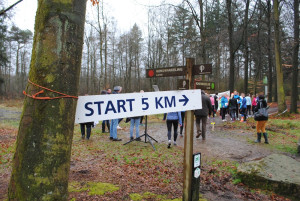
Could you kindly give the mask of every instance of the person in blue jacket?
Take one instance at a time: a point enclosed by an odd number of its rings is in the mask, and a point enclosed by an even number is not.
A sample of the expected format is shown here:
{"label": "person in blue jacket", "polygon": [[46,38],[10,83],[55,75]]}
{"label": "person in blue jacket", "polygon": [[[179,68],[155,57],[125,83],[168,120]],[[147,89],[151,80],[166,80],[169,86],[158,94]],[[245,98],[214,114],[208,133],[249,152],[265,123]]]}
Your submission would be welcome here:
{"label": "person in blue jacket", "polygon": [[221,108],[222,121],[226,121],[225,117],[227,106],[228,108],[228,103],[227,94],[224,94],[221,99],[221,106],[220,110]]}
{"label": "person in blue jacket", "polygon": [[236,110],[236,117],[237,119],[235,120],[239,120],[239,107],[241,103],[242,100],[237,91],[235,89],[234,94],[234,99],[238,100],[237,101]]}
{"label": "person in blue jacket", "polygon": [[241,113],[241,122],[243,122],[247,120],[247,101],[245,97],[245,95],[243,92],[241,95],[242,99],[243,98],[240,105]]}
{"label": "person in blue jacket", "polygon": [[178,126],[178,122],[182,127],[182,123],[181,112],[170,112],[166,114],[165,113],[163,121],[164,120],[168,120],[166,121],[168,132],[168,148],[172,147],[171,146],[171,136],[172,124],[174,128],[174,146],[176,146],[176,142],[178,134],[177,132]]}

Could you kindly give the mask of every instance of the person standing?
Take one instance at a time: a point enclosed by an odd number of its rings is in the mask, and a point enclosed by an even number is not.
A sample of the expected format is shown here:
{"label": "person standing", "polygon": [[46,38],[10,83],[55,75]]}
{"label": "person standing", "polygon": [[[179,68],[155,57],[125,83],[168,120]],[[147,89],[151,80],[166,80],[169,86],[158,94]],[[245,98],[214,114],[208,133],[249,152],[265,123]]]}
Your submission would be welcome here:
{"label": "person standing", "polygon": [[168,148],[172,147],[171,146],[171,138],[172,124],[174,128],[174,139],[173,137],[174,142],[174,146],[178,145],[176,143],[178,132],[177,134],[178,124],[179,123],[181,127],[182,125],[181,112],[170,112],[166,114],[165,113],[163,121],[164,120],[166,120],[167,127],[168,133],[167,132],[168,138]]}
{"label": "person standing", "polygon": [[211,95],[210,96],[210,100],[212,105],[212,109],[213,119],[215,116],[215,100],[213,96]]}
{"label": "person standing", "polygon": [[236,119],[236,113],[237,103],[237,99],[234,98],[234,94],[231,94],[231,98],[230,98],[228,106],[229,108],[231,119],[233,121],[237,120]]}
{"label": "person standing", "polygon": [[239,122],[243,122],[247,120],[247,102],[245,96],[245,95],[243,92],[241,95],[242,99],[240,107],[241,111],[241,121]]}
{"label": "person standing", "polygon": [[219,99],[218,94],[217,92],[214,96],[215,110],[217,113],[219,104],[218,101],[218,97]]}
{"label": "person standing", "polygon": [[[262,134],[262,132],[265,140],[266,145],[267,144],[269,144],[268,137],[267,132],[266,134],[266,129],[265,129],[267,121],[268,121],[268,117],[265,117],[263,116],[258,119],[256,119],[257,123],[256,127],[257,133],[257,140],[254,142],[259,143],[261,142],[261,138]],[[255,112],[256,112],[261,108],[266,108],[268,107],[264,95],[259,95],[257,103],[257,106],[255,108]]]}
{"label": "person standing", "polygon": [[222,117],[222,121],[226,121],[225,117],[226,113],[226,110],[228,106],[228,100],[226,96],[227,96],[227,94],[223,94],[221,99],[220,102],[221,102],[220,111]]}
{"label": "person standing", "polygon": [[181,125],[180,130],[180,136],[183,137],[184,121],[185,119],[185,111],[181,111],[182,127]]}
{"label": "person standing", "polygon": [[247,111],[246,112],[250,117],[251,113],[251,103],[252,105],[250,94],[249,92],[245,98],[246,98]]}
{"label": "person standing", "polygon": [[[117,136],[117,128],[119,120],[120,119],[113,119],[111,120],[110,131],[110,140],[116,141],[120,141],[123,139],[119,139]],[[114,89],[115,90],[111,93],[114,94],[119,94],[121,90],[121,87],[119,86],[115,86]]]}
{"label": "person standing", "polygon": [[[208,115],[211,115],[212,110],[212,106],[211,101],[209,97],[204,94],[206,93],[202,90],[201,90],[202,108],[202,109],[195,110],[194,115],[195,113],[196,121],[197,133],[196,138],[199,138],[201,134],[204,141],[206,138],[206,129],[207,119]],[[200,121],[202,121],[202,130],[200,130]]]}
{"label": "person standing", "polygon": [[252,112],[254,116],[254,114],[257,103],[255,95],[252,95]]}
{"label": "person standing", "polygon": [[[107,126],[108,130],[109,133],[110,131],[110,124],[109,120],[103,120],[102,123],[102,133],[106,133],[105,130],[105,124]],[[108,94],[107,91],[103,90],[101,91],[101,95]]]}
{"label": "person standing", "polygon": [[241,98],[236,90],[234,92],[234,98],[238,100],[237,101],[236,116],[237,120],[239,120],[239,107],[241,100]]}

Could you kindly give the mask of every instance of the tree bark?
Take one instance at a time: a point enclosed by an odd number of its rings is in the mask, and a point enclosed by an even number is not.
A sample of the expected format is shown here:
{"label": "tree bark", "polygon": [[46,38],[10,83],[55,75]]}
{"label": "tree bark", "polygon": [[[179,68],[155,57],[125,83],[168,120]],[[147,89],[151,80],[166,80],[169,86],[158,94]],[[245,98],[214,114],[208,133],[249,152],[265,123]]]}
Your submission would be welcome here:
{"label": "tree bark", "polygon": [[268,33],[268,39],[267,44],[268,48],[268,95],[267,93],[268,98],[268,102],[272,102],[273,100],[273,70],[272,59],[271,44],[271,9],[271,0],[267,0],[267,24],[268,30],[267,35]]}
{"label": "tree bark", "polygon": [[293,56],[293,68],[292,83],[292,87],[291,106],[291,113],[298,113],[297,109],[298,93],[298,68],[299,62],[298,58],[299,48],[299,0],[294,0],[294,37]]}
{"label": "tree bark", "polygon": [[246,0],[246,7],[244,21],[244,33],[245,31],[244,38],[245,54],[244,71],[244,91],[247,95],[248,91],[248,76],[249,72],[248,71],[249,59],[248,36],[248,20],[249,6],[250,0]]}
{"label": "tree bark", "polygon": [[277,82],[277,86],[278,106],[278,112],[281,113],[285,110],[286,110],[285,93],[283,85],[283,74],[282,67],[280,42],[279,31],[280,33],[279,20],[279,15],[280,17],[279,10],[279,4],[278,0],[273,0],[274,8],[274,21],[275,25],[274,29],[275,37],[275,58],[276,66]]}
{"label": "tree bark", "polygon": [[230,62],[229,79],[229,89],[232,93],[234,91],[234,87],[235,77],[234,78],[235,72],[235,66],[234,61],[235,53],[233,45],[233,31],[232,14],[232,1],[230,0],[226,0],[226,4],[228,19],[228,26],[229,42],[229,46],[230,56],[229,60]]}
{"label": "tree bark", "polygon": [[[24,105],[20,123],[16,145],[16,151],[13,160],[13,165],[11,178],[8,191],[8,196],[9,200],[68,200],[68,180],[70,164],[71,148],[73,135],[75,111],[77,102],[74,98],[69,98],[49,100],[38,100],[26,97],[24,101]],[[86,0],[73,0],[65,1],[39,0],[35,23],[35,28],[34,41],[30,68],[29,79],[36,84],[70,95],[77,95],[79,86],[79,80],[83,41]],[[34,85],[28,84],[26,90],[28,94],[33,94],[40,90]],[[43,96],[56,96],[51,92],[45,92]]]}

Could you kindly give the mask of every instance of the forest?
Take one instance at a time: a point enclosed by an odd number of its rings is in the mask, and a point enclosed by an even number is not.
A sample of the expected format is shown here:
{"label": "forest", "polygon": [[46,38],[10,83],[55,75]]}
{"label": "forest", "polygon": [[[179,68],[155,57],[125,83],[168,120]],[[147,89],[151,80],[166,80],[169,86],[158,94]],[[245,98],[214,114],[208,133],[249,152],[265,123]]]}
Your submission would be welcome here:
{"label": "forest", "polygon": [[[274,33],[274,14],[271,0],[264,1],[260,0],[254,1],[249,0],[205,1],[200,0],[196,1],[184,0],[180,5],[163,4],[155,7],[148,7],[148,20],[143,29],[135,24],[129,31],[119,32],[117,23],[113,17],[114,13],[108,13],[103,0],[93,7],[93,15],[87,12],[84,37],[84,46],[80,79],[80,94],[99,94],[102,89],[118,85],[123,86],[123,92],[131,92],[143,89],[147,91],[151,89],[151,84],[157,84],[164,90],[176,89],[177,78],[145,78],[145,69],[152,68],[159,68],[185,65],[185,58],[190,57],[196,58],[196,63],[213,63],[213,74],[205,77],[204,79],[216,82],[216,91],[222,91],[233,88],[239,91],[254,93],[264,90],[263,82],[264,78],[268,80],[269,92],[268,96],[270,102],[277,99],[277,89],[275,62]],[[9,22],[10,14],[3,14],[0,19],[1,33],[0,37],[1,49],[0,77],[1,81],[1,96],[20,97],[27,81],[30,63],[33,33],[29,30],[22,30]],[[292,95],[292,74],[297,66],[293,68],[293,53],[295,42],[294,36],[297,31],[294,25],[294,8],[293,1],[280,1],[279,8],[279,33],[285,95]],[[300,55],[296,55],[298,60]]]}

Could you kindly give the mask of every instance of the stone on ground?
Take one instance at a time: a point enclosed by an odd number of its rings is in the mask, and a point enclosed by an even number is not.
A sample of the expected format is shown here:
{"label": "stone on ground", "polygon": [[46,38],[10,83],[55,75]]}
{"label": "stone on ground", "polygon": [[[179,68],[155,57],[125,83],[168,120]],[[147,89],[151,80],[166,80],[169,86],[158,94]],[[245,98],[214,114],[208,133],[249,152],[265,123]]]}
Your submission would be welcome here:
{"label": "stone on ground", "polygon": [[287,156],[278,154],[272,154],[260,160],[256,161],[247,162],[242,164],[238,167],[238,174],[241,178],[243,183],[251,187],[255,188],[271,190],[278,194],[286,196],[298,200],[300,199],[300,162],[297,161]]}

